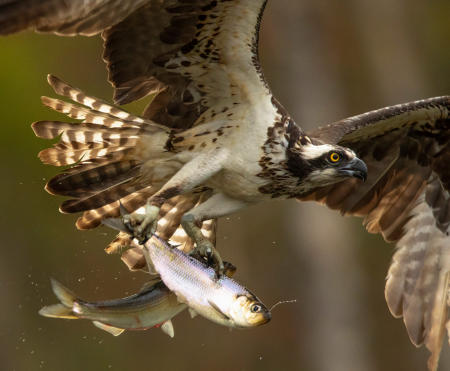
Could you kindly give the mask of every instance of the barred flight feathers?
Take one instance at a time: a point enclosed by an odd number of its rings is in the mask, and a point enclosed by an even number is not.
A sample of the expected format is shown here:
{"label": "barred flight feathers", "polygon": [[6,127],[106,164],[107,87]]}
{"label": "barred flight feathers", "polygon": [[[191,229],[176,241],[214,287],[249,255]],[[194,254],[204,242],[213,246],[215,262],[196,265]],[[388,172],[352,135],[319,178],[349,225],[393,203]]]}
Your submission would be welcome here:
{"label": "barred flight feathers", "polygon": [[[53,76],[49,75],[48,80],[55,92],[74,100],[77,104],[67,102],[57,99],[43,97],[44,104],[57,111],[84,122],[69,123],[57,121],[40,121],[32,124],[32,128],[36,136],[46,139],[60,138],[52,148],[45,149],[38,154],[43,163],[58,166],[72,166],[53,178],[46,184],[46,190],[52,194],[76,197],[61,204],[60,211],[65,213],[88,212],[77,221],[77,227],[82,229],[95,227],[100,224],[101,219],[107,216],[118,216],[119,199],[136,209],[143,205],[148,197],[158,189],[153,183],[162,181],[160,173],[165,169],[159,169],[158,175],[152,176],[151,164],[153,155],[164,158],[165,146],[169,136],[168,129],[149,120],[143,119],[88,95]],[[147,170],[142,170],[144,163]]]}
{"label": "barred flight feathers", "polygon": [[316,200],[344,214],[364,217],[364,224],[369,232],[382,234],[386,241],[395,242],[397,249],[386,281],[386,300],[393,315],[402,316],[412,342],[417,345],[425,344],[432,354],[429,362],[431,370],[436,367],[445,331],[445,325],[449,323],[447,297],[449,289],[446,277],[450,270],[450,97],[438,97],[389,107],[339,121],[310,133],[311,138],[319,141],[335,143],[352,149],[368,165],[368,178],[364,185],[352,179],[316,190],[300,200]]}
{"label": "barred flight feathers", "polygon": [[84,0],[82,5],[77,1],[53,0],[4,0],[0,2],[0,34],[4,35],[28,29],[32,29],[42,32],[51,32],[61,35],[67,36],[82,35],[91,36],[99,33],[104,29],[110,27],[124,18],[147,2],[149,0],[136,0],[132,1],[114,0]]}
{"label": "barred flight feathers", "polygon": [[77,219],[76,226],[77,228],[82,230],[95,228],[100,225],[102,220],[106,218],[120,217],[120,203],[128,210],[136,210],[145,205],[149,197],[157,191],[157,188],[152,186],[148,186],[125,196],[118,200],[94,209],[85,211],[82,216]]}

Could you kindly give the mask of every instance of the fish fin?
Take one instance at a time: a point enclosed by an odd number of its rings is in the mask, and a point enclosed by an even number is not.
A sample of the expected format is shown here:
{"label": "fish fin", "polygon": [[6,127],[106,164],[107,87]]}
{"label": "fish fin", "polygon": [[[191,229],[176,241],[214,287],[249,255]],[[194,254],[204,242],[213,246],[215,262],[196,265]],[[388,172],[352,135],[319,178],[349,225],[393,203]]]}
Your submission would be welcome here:
{"label": "fish fin", "polygon": [[60,300],[62,304],[68,308],[72,309],[76,297],[74,293],[65,287],[60,283],[57,281],[53,279],[51,279],[51,283],[53,291],[57,298]]}
{"label": "fish fin", "polygon": [[93,321],[92,323],[98,328],[110,333],[111,334],[114,336],[118,336],[124,332],[126,330],[124,329],[108,325],[98,321]]}
{"label": "fish fin", "polygon": [[228,320],[231,318],[225,314],[215,303],[210,300],[208,300],[208,302],[213,309],[216,310],[216,311],[223,319]]}
{"label": "fish fin", "polygon": [[52,305],[46,306],[40,309],[38,313],[43,316],[53,318],[75,319],[79,318],[78,317],[74,315],[71,309],[62,304],[56,304]]}
{"label": "fish fin", "polygon": [[170,337],[173,338],[174,336],[174,328],[171,320],[166,320],[168,321],[163,322],[161,326],[161,330],[165,333]]}
{"label": "fish fin", "polygon": [[196,311],[191,308],[188,308],[188,311],[192,320],[194,318],[199,314]]}

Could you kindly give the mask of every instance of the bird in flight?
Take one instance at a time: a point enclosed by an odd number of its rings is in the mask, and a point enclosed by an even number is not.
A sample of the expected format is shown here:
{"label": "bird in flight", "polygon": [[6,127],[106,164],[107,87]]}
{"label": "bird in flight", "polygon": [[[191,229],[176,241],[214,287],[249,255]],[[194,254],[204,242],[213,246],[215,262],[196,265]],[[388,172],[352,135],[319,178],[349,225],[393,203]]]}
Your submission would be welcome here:
{"label": "bird in flight", "polygon": [[[396,243],[397,249],[387,276],[385,295],[390,310],[395,317],[403,317],[411,341],[416,345],[424,344],[432,353],[430,368],[435,367],[449,321],[450,229],[450,97],[437,97],[384,108],[335,122],[308,133],[295,122],[272,94],[263,74],[258,57],[258,34],[266,0],[89,0],[80,4],[61,0],[11,0],[0,3],[0,34],[4,35],[28,29],[68,36],[101,34],[104,41],[103,55],[114,90],[114,103],[121,105],[152,95],[151,101],[140,117],[84,93],[52,75],[48,80],[56,93],[74,102],[43,97],[44,104],[81,122],[38,121],[32,125],[37,136],[50,139],[59,137],[60,142],[38,154],[43,163],[69,167],[48,182],[46,189],[49,193],[72,197],[59,206],[63,213],[84,212],[75,225],[80,229],[90,229],[119,216],[126,209],[123,220],[132,236],[143,242],[155,231],[163,238],[181,243],[211,260],[220,274],[223,269],[222,260],[214,245],[217,219],[251,205],[276,198],[290,198],[302,201],[314,200],[344,214],[362,217],[369,233],[380,233],[386,241]],[[139,266],[142,256],[136,248],[124,252],[124,259],[132,269]],[[122,234],[109,248],[131,242]]]}

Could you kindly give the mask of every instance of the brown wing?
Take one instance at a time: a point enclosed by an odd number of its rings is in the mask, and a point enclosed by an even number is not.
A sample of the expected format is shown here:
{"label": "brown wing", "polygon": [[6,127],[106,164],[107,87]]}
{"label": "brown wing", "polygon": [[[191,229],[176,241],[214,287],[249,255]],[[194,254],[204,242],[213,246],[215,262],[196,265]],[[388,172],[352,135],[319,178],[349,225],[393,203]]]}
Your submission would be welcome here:
{"label": "brown wing", "polygon": [[30,28],[41,31],[67,35],[93,35],[101,32],[104,39],[104,57],[109,71],[109,79],[115,88],[114,99],[117,104],[129,103],[150,94],[157,94],[145,112],[145,116],[168,127],[185,129],[197,124],[223,117],[239,120],[238,111],[247,111],[245,103],[258,104],[263,96],[267,97],[270,93],[262,76],[257,53],[259,24],[267,0],[137,0],[133,1],[115,0],[86,0],[81,7],[78,1],[50,0],[4,0],[0,5],[0,34],[7,34]]}
{"label": "brown wing", "polygon": [[105,29],[119,22],[144,4],[149,0],[135,0],[131,1],[117,0],[85,0],[81,2],[77,0],[4,0],[0,2],[0,35],[4,35],[13,33],[28,29],[32,29],[41,32],[50,32],[65,36],[82,35],[90,36],[100,33]]}
{"label": "brown wing", "polygon": [[343,215],[354,215],[363,217],[365,226],[370,233],[381,233],[387,242],[396,242],[397,249],[388,273],[385,294],[388,305],[393,315],[398,317],[403,316],[410,338],[415,345],[425,344],[432,353],[430,368],[436,367],[448,317],[447,293],[448,289],[447,275],[450,269],[450,97],[439,97],[390,107],[342,120],[309,134],[312,138],[328,143],[334,143],[351,148],[366,162],[369,172],[367,181],[363,184],[354,179],[317,190],[302,200],[315,200],[340,211]]}
{"label": "brown wing", "polygon": [[257,104],[260,96],[269,93],[260,70],[257,52],[257,45],[260,20],[266,0],[237,0],[221,1],[201,0],[151,1],[144,7],[120,23],[103,33],[105,41],[104,58],[108,65],[109,78],[115,88],[115,102],[121,104],[131,102],[152,93],[157,94],[145,113],[146,117],[170,127],[187,129],[195,124],[213,120],[225,112],[231,117],[235,105],[250,102]]}

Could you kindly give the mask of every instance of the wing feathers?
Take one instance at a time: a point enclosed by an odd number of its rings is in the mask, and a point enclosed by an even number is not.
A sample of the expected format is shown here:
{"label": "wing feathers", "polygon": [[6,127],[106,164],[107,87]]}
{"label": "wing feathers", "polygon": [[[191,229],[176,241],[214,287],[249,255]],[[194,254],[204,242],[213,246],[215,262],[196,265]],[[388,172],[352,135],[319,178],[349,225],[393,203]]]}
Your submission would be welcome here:
{"label": "wing feathers", "polygon": [[61,35],[67,36],[80,35],[91,36],[96,34],[120,21],[149,0],[142,0],[127,1],[119,0],[84,0],[82,4],[77,1],[55,0],[4,0],[0,2],[0,34],[4,35],[17,32],[31,28],[43,32],[52,32]]}
{"label": "wing feathers", "polygon": [[[113,106],[102,100],[95,97],[89,96],[79,89],[70,85],[57,77],[53,75],[48,75],[48,81],[51,86],[58,95],[64,96],[69,98],[76,102],[93,109],[88,112],[100,112],[106,114],[105,118],[119,119],[125,121],[128,126],[133,125],[138,127],[143,125],[138,126],[135,124],[147,124],[154,125],[156,124],[141,117],[136,116],[128,112]],[[120,122],[115,122],[116,126],[118,126]],[[85,120],[89,121],[89,117]]]}
{"label": "wing feathers", "polygon": [[446,295],[449,289],[446,281],[450,267],[450,170],[450,97],[439,97],[385,108],[343,120],[317,130],[310,135],[317,140],[335,143],[351,148],[367,163],[369,175],[366,184],[360,184],[353,179],[336,185],[317,190],[306,198],[319,201],[346,214],[362,216],[368,232],[383,234],[384,240],[396,242],[397,249],[388,273],[385,292],[388,305],[393,315],[403,318],[411,341],[416,345],[425,344],[431,353],[429,364],[431,369],[435,370],[446,326],[450,327]]}
{"label": "wing feathers", "polygon": [[59,210],[64,213],[74,213],[93,209],[97,209],[101,207],[115,202],[130,194],[132,194],[146,187],[144,185],[131,181],[128,179],[122,183],[115,182],[111,187],[107,187],[92,195],[93,196],[67,200],[62,203]]}
{"label": "wing feathers", "polygon": [[[96,98],[88,96],[78,89],[53,76],[49,76],[48,80],[56,92],[73,100],[83,106],[56,99],[42,97],[44,104],[75,119],[83,120],[83,123],[69,123],[57,121],[42,121],[34,123],[32,127],[37,137],[48,139],[59,138],[59,143],[40,152],[39,157],[45,163],[58,166],[65,165],[73,166],[51,179],[45,187],[49,193],[75,197],[62,203],[60,211],[66,213],[86,211],[82,217],[77,220],[77,227],[82,229],[91,228],[100,224],[102,218],[110,216],[118,216],[119,200],[128,205],[130,212],[145,204],[146,200],[155,190],[152,184],[153,178],[153,167],[159,165],[159,159],[164,157],[166,143],[169,138],[167,129],[108,104]],[[157,181],[163,181],[160,173],[168,170],[161,164]]]}
{"label": "wing feathers", "polygon": [[410,337],[414,344],[418,345],[435,341],[430,339],[430,333],[441,333],[447,321],[446,314],[446,308],[442,304],[445,300],[445,296],[448,289],[444,281],[447,274],[450,270],[450,237],[436,228],[432,208],[425,202],[423,194],[417,201],[417,205],[411,213],[412,217],[405,227],[406,232],[397,244],[397,251],[393,258],[393,262],[388,273],[385,293],[389,308],[395,316],[403,316]]}

